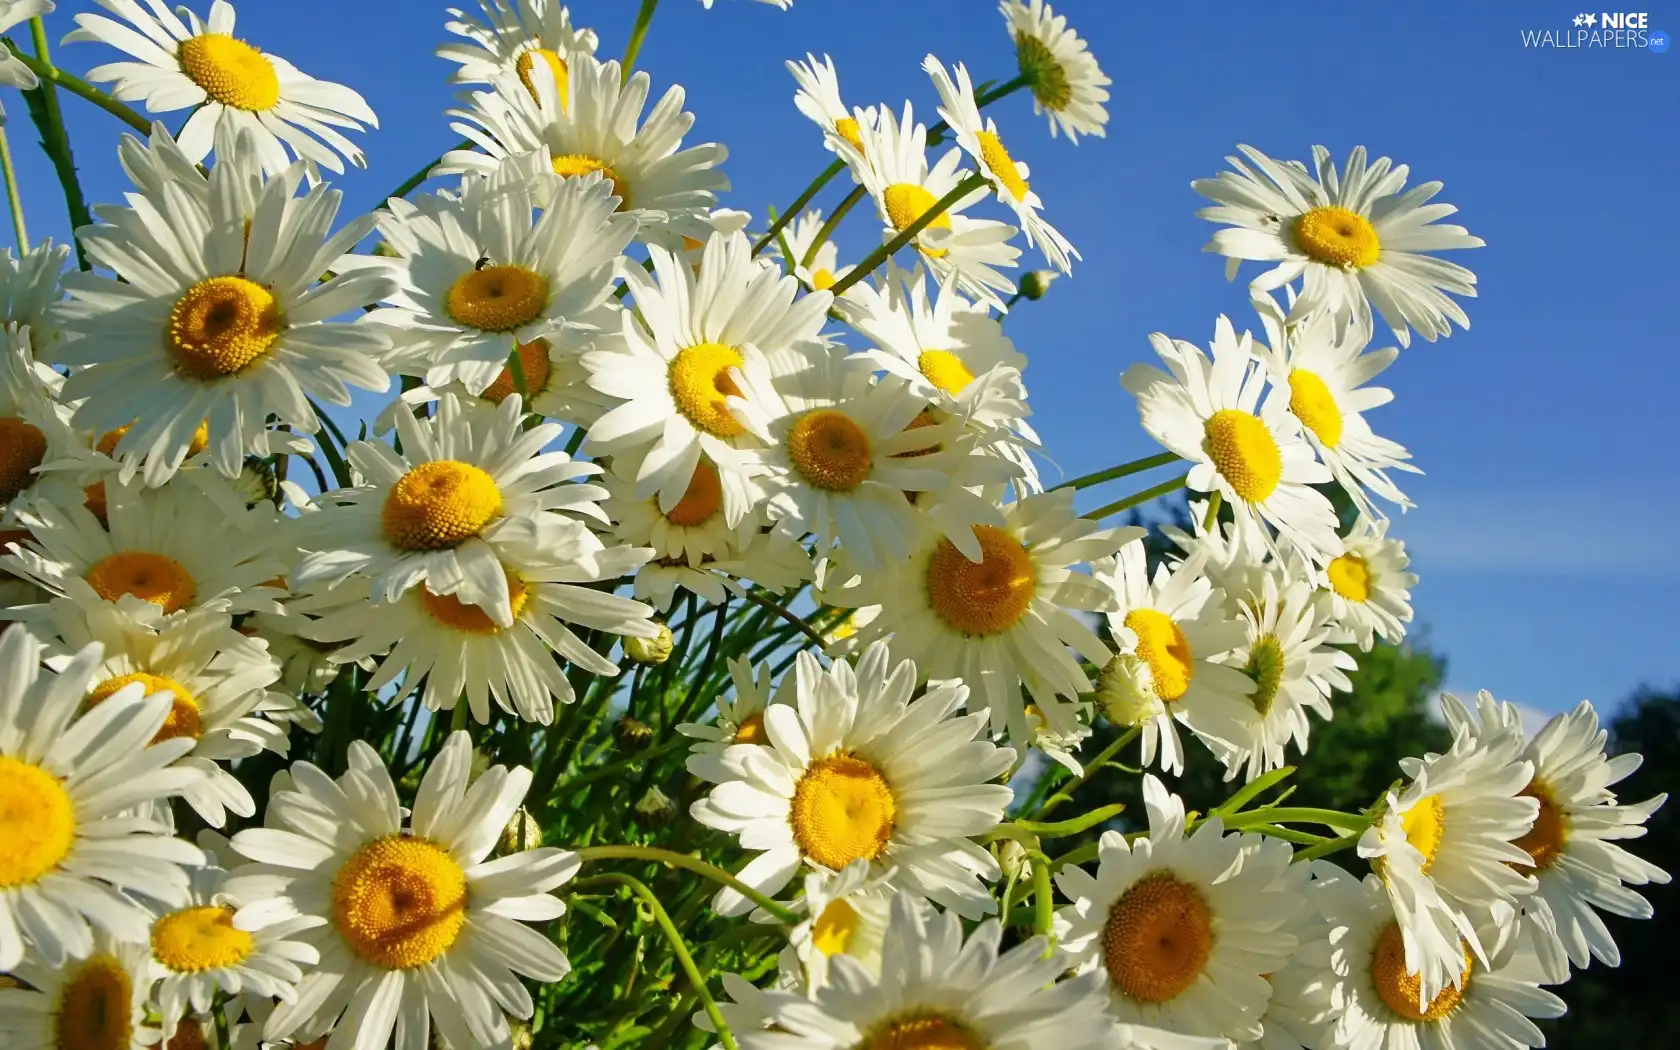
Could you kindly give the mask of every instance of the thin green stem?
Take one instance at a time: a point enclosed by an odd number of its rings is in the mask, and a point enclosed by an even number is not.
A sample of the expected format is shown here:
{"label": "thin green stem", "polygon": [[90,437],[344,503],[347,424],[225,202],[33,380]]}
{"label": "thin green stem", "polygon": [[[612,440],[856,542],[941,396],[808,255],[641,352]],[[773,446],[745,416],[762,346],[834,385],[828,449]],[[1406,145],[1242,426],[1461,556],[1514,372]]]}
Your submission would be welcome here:
{"label": "thin green stem", "polygon": [[20,256],[28,252],[30,244],[18,182],[8,138],[5,133],[4,125],[0,123],[0,175],[4,178]]}
{"label": "thin green stem", "polygon": [[1080,833],[1115,817],[1125,810],[1125,804],[1117,803],[1095,809],[1079,817],[1059,822],[1043,822],[1024,820],[1007,822],[978,837],[977,841],[982,843],[1004,838],[1027,839],[1068,837]]}
{"label": "thin green stem", "polygon": [[849,212],[864,196],[865,190],[861,185],[853,189],[836,207],[831,215],[826,219],[803,256],[799,261],[800,266],[810,267],[822,245],[827,242],[838,225]]}
{"label": "thin green stem", "polygon": [[1319,808],[1274,806],[1229,815],[1223,819],[1227,830],[1239,830],[1262,824],[1304,823],[1321,825],[1351,832],[1362,832],[1371,823],[1365,815],[1344,813],[1339,811]]}
{"label": "thin green stem", "polygon": [[965,178],[890,240],[876,249],[843,278],[836,282],[829,290],[837,298],[849,288],[862,280],[902,248],[909,244],[928,226],[960,201],[987,183],[987,177],[979,172]]}
{"label": "thin green stem", "polygon": [[[25,54],[9,41],[5,41],[20,62],[32,70],[45,84],[59,86],[81,97],[123,121],[142,135],[149,137],[153,123],[134,109],[115,99],[103,90],[72,74],[57,68],[51,63],[44,29],[36,30],[42,20],[32,19],[31,29],[38,57]],[[50,105],[56,112],[57,106],[56,99],[49,90]]]}
{"label": "thin green stem", "polygon": [[1035,900],[1035,932],[1047,940],[1046,951],[1052,950],[1054,946],[1053,924],[1054,912],[1049,859],[1041,853],[1035,851],[1030,854]]}
{"label": "thin green stem", "polygon": [[801,918],[789,908],[741,881],[723,869],[692,855],[646,846],[624,845],[610,845],[584,848],[577,851],[581,863],[618,859],[660,863],[690,871],[735,890],[783,923],[794,926]]}
{"label": "thin green stem", "polygon": [[1119,735],[1089,763],[1085,765],[1083,774],[1064,790],[1058,792],[1045,802],[1035,815],[1035,820],[1041,820],[1053,811],[1063,802],[1067,801],[1126,746],[1140,734],[1142,728],[1134,726]]}
{"label": "thin green stem", "polygon": [[1188,472],[1175,478],[1123,499],[1114,502],[1082,516],[1090,520],[1098,521],[1173,492],[1184,486],[1188,478]]}
{"label": "thin green stem", "polygon": [[1297,863],[1317,859],[1354,846],[1362,836],[1362,832],[1351,832],[1351,833],[1319,843],[1296,853],[1292,860]]}
{"label": "thin green stem", "polygon": [[1244,806],[1258,796],[1285,780],[1295,772],[1295,767],[1284,766],[1258,777],[1239,790],[1223,803],[1213,809],[1209,815],[1227,817],[1241,811]]}
{"label": "thin green stem", "polygon": [[828,642],[803,620],[783,606],[748,589],[743,588],[743,595],[749,601],[774,613],[792,626],[796,627],[815,645],[820,649],[826,648]]}
{"label": "thin green stem", "polygon": [[624,53],[622,65],[622,81],[627,83],[630,77],[637,57],[642,46],[659,0],[643,0]]}
{"label": "thin green stem", "polygon": [[753,247],[753,255],[759,254],[771,244],[776,242],[778,235],[795,219],[823,187],[846,168],[844,160],[835,160],[817,176],[780,216],[773,220],[769,229]]}
{"label": "thin green stem", "polygon": [[[391,198],[403,198],[428,179],[433,171],[441,161],[443,156],[441,155],[429,161],[400,184],[392,191],[379,199],[375,207],[382,206]],[[476,145],[471,139],[462,139],[452,150],[470,150]]]}
{"label": "thin green stem", "polygon": [[1178,461],[1181,457],[1171,452],[1164,452],[1156,455],[1145,457],[1092,473],[1080,476],[1055,486],[1055,490],[1070,488],[1076,491],[1165,465]]}
{"label": "thin green stem", "polygon": [[1249,826],[1248,831],[1270,837],[1277,838],[1300,845],[1316,846],[1332,840],[1323,836],[1270,824],[1258,824]]}
{"label": "thin green stem", "polygon": [[1218,517],[1223,501],[1223,497],[1221,491],[1215,490],[1210,496],[1205,515],[1201,524],[1203,533],[1212,533],[1218,521]]}

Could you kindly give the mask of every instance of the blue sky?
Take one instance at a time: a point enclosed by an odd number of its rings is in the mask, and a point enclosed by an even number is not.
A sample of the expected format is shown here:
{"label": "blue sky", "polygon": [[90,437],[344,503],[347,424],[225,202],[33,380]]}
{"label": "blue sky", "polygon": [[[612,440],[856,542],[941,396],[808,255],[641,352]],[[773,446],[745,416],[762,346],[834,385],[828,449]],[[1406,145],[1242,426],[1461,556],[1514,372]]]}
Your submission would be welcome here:
{"label": "blue sky", "polygon": [[[1666,230],[1680,154],[1673,132],[1680,54],[1628,49],[1524,50],[1523,29],[1568,29],[1577,10],[1557,4],[1209,4],[1196,6],[1073,0],[1060,4],[1113,79],[1109,136],[1072,146],[1051,138],[1024,96],[1007,99],[992,110],[1054,221],[1075,241],[1085,261],[1040,304],[1021,304],[1007,326],[1032,361],[1027,373],[1040,432],[1068,477],[1153,451],[1116,376],[1149,354],[1149,331],[1205,343],[1220,312],[1250,327],[1243,284],[1226,284],[1188,182],[1215,173],[1239,141],[1282,157],[1305,158],[1316,142],[1342,157],[1356,144],[1411,166],[1414,181],[1440,180],[1461,221],[1489,245],[1456,258],[1478,272],[1482,297],[1468,304],[1473,329],[1432,345],[1416,341],[1385,377],[1397,400],[1371,417],[1379,431],[1405,443],[1427,473],[1406,486],[1420,507],[1396,521],[1423,578],[1414,595],[1421,634],[1450,660],[1449,684],[1557,711],[1585,697],[1612,704],[1643,682],[1674,682],[1680,547],[1674,540],[1676,338],[1665,308],[1680,285],[1680,263]],[[795,108],[783,60],[813,51],[834,56],[850,103],[913,102],[931,117],[936,97],[918,65],[926,52],[968,64],[978,80],[1013,75],[1013,47],[989,0],[799,0],[789,14],[743,0],[719,0],[709,14],[694,0],[664,0],[640,60],[657,89],[680,82],[698,119],[693,137],[729,145],[730,205],[763,213],[788,201],[830,157]],[[317,76],[355,86],[381,116],[382,130],[363,139],[372,169],[342,178],[347,209],[364,209],[455,139],[443,119],[450,66],[430,54],[442,38],[443,4],[386,0],[294,0],[241,4],[239,34]],[[65,220],[20,98],[5,99],[34,236],[65,237]],[[125,188],[111,152],[119,125],[70,97],[64,101],[90,199],[112,200]],[[599,30],[604,55],[621,51],[636,5],[631,0],[579,0],[573,17]],[[57,52],[66,67],[80,72],[115,55],[84,43]],[[860,255],[876,234],[866,219],[842,231],[843,258]],[[87,0],[62,0],[51,34],[57,40]],[[1648,15],[1651,29],[1680,29],[1680,6]],[[1090,504],[1126,494],[1100,490]]]}

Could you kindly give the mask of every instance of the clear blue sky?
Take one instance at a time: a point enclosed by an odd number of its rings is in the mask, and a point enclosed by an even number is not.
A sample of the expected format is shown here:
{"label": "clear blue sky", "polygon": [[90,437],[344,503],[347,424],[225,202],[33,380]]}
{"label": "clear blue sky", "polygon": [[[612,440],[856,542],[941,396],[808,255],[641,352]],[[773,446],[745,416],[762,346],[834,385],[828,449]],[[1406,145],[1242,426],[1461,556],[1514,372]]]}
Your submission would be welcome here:
{"label": "clear blue sky", "polygon": [[[1114,79],[1109,136],[1072,147],[1049,136],[1022,96],[994,109],[1013,152],[1033,166],[1033,185],[1086,260],[1045,302],[1018,308],[1008,327],[1031,361],[1027,374],[1042,436],[1068,477],[1152,451],[1116,376],[1148,353],[1149,331],[1205,342],[1220,311],[1250,326],[1242,283],[1226,285],[1218,258],[1199,251],[1209,233],[1188,182],[1215,173],[1238,141],[1296,159],[1321,142],[1340,158],[1356,143],[1412,166],[1414,181],[1436,179],[1487,248],[1457,256],[1482,278],[1469,332],[1407,350],[1387,377],[1397,402],[1373,415],[1378,430],[1408,445],[1427,474],[1406,486],[1420,506],[1395,525],[1414,550],[1419,633],[1450,659],[1449,684],[1557,711],[1585,697],[1611,705],[1641,683],[1680,681],[1674,638],[1680,632],[1674,393],[1680,374],[1673,323],[1662,311],[1680,289],[1680,262],[1665,227],[1680,159],[1674,128],[1680,96],[1680,53],[1523,50],[1521,30],[1565,27],[1577,11],[1555,4],[1420,2],[1405,4],[1149,4],[1071,0],[1060,5]],[[694,0],[664,0],[640,61],[657,86],[685,84],[699,139],[725,141],[734,188],[725,203],[755,212],[787,202],[830,157],[791,103],[793,86],[781,63],[811,50],[834,55],[850,103],[913,101],[930,116],[936,99],[918,64],[925,53],[967,63],[978,79],[1013,75],[1012,47],[990,0],[799,0],[789,14],[745,0],[718,0],[710,14]],[[341,179],[351,208],[365,208],[454,139],[443,121],[449,66],[430,53],[443,39],[443,3],[385,0],[248,1],[240,6],[240,34],[317,76],[355,86],[380,115],[383,130],[363,138],[372,169]],[[111,200],[125,188],[111,155],[118,125],[73,97],[65,100],[90,199]],[[66,227],[20,98],[5,98],[36,237]],[[620,51],[636,7],[632,0],[579,0],[573,17],[599,31],[605,56]],[[82,44],[58,52],[77,72],[116,57],[103,46]],[[840,241],[854,259],[874,234],[860,221]],[[61,0],[52,38],[58,39],[86,0]],[[1651,28],[1680,29],[1680,7],[1650,13]]]}

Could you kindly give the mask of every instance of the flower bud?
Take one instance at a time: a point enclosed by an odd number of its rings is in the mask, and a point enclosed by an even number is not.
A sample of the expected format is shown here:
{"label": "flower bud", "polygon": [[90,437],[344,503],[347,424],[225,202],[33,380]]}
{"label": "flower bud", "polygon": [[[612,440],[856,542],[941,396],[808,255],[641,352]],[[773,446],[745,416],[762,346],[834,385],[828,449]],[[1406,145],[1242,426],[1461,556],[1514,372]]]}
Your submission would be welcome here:
{"label": "flower bud", "polygon": [[1037,301],[1043,298],[1052,283],[1059,275],[1055,270],[1037,270],[1026,272],[1020,281],[1018,289],[1022,297],[1030,301]]}
{"label": "flower bud", "polygon": [[625,715],[614,723],[613,734],[620,746],[631,751],[645,750],[653,741],[654,731],[650,726],[629,715]]}
{"label": "flower bud", "polygon": [[1154,688],[1148,665],[1134,655],[1122,653],[1112,658],[1099,673],[1095,698],[1108,721],[1115,726],[1129,727],[1142,725],[1162,709],[1162,704]]}
{"label": "flower bud", "polygon": [[673,636],[668,626],[662,622],[654,621],[659,633],[653,638],[626,637],[623,641],[623,648],[626,658],[635,663],[650,666],[662,665],[671,655],[674,645]]}
{"label": "flower bud", "polygon": [[637,824],[645,828],[662,826],[670,822],[677,814],[676,804],[656,787],[650,787],[633,808],[632,815]]}
{"label": "flower bud", "polygon": [[543,839],[541,827],[528,810],[521,806],[503,829],[498,845],[498,853],[509,854],[540,847]]}

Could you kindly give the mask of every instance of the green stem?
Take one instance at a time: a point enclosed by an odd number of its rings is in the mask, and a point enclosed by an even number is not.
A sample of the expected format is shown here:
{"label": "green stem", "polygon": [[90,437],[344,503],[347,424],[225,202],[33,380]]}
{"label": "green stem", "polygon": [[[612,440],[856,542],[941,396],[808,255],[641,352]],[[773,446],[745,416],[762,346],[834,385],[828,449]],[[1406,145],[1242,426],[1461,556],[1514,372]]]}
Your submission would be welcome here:
{"label": "green stem", "polygon": [[792,626],[796,627],[815,645],[820,649],[826,648],[828,642],[800,618],[785,607],[748,589],[743,588],[743,593],[747,600],[774,613]]}
{"label": "green stem", "polygon": [[622,65],[622,80],[627,83],[643,43],[659,0],[643,0],[624,53]]}
{"label": "green stem", "polygon": [[1370,823],[1367,817],[1328,809],[1305,807],[1285,807],[1277,806],[1233,814],[1223,819],[1227,830],[1239,830],[1262,824],[1305,823],[1322,825],[1350,832],[1362,832]]}
{"label": "green stem", "polygon": [[1223,497],[1221,491],[1215,490],[1210,496],[1206,513],[1202,522],[1202,532],[1207,533],[1212,533],[1218,521],[1218,517],[1223,501]]}
{"label": "green stem", "polygon": [[1075,478],[1055,486],[1056,490],[1070,488],[1076,491],[1145,471],[1177,461],[1181,458],[1176,453],[1164,452],[1153,456],[1145,457]]}
{"label": "green stem", "polygon": [[1270,837],[1277,838],[1300,845],[1316,846],[1332,840],[1322,836],[1269,824],[1259,824],[1248,827],[1248,831]]}
{"label": "green stem", "polygon": [[1091,811],[1081,816],[1064,821],[1051,823],[1023,820],[1008,822],[978,837],[977,841],[982,843],[1004,838],[1060,838],[1078,834],[1107,821],[1118,815],[1126,809],[1125,804],[1115,803]]}
{"label": "green stem", "polygon": [[1354,846],[1362,836],[1362,832],[1353,832],[1348,834],[1319,843],[1296,853],[1293,859],[1296,863],[1317,859]]}
{"label": "green stem", "polygon": [[1114,502],[1082,516],[1090,520],[1098,521],[1173,492],[1184,486],[1188,477],[1187,473],[1128,497]]}
{"label": "green stem", "polygon": [[[403,198],[428,179],[433,171],[441,161],[443,155],[440,155],[425,164],[389,193],[379,199],[375,207],[383,206],[390,198]],[[469,139],[462,139],[452,150],[469,150],[475,147],[476,143]]]}
{"label": "green stem", "polygon": [[[128,124],[143,136],[149,136],[152,129],[152,122],[132,108],[117,100],[101,89],[74,75],[52,65],[46,36],[39,17],[31,20],[31,30],[37,57],[24,54],[9,39],[6,43],[18,60],[33,71],[45,84],[60,86],[90,102]],[[50,104],[56,113],[57,103],[55,97]]]}
{"label": "green stem", "polygon": [[801,918],[792,910],[739,880],[725,870],[697,857],[649,846],[613,845],[584,848],[576,851],[581,862],[621,859],[660,863],[694,872],[735,890],[785,924],[796,925]]}
{"label": "green stem", "polygon": [[759,254],[771,244],[776,242],[777,237],[787,225],[795,219],[823,187],[846,168],[844,160],[835,160],[817,176],[780,216],[773,220],[768,231],[753,247],[753,255]]}
{"label": "green stem", "polygon": [[922,230],[960,201],[987,183],[987,176],[975,172],[961,181],[943,197],[919,216],[890,240],[876,249],[843,278],[837,282],[828,290],[837,298],[890,258],[899,250],[912,242]]}
{"label": "green stem", "polygon": [[1284,766],[1260,776],[1243,787],[1223,803],[1212,810],[1210,815],[1224,817],[1228,817],[1240,811],[1249,801],[1285,780],[1295,772],[1295,767]]}
{"label": "green stem", "polygon": [[16,234],[20,257],[29,250],[30,242],[20,194],[20,190],[8,138],[5,133],[3,124],[0,124],[0,174],[4,179]]}
{"label": "green stem", "polygon": [[1076,779],[1068,788],[1052,796],[1035,814],[1035,819],[1043,819],[1063,802],[1068,800],[1127,745],[1141,733],[1141,727],[1134,726],[1122,733],[1099,753],[1093,761],[1085,765],[1083,774]]}
{"label": "green stem", "polygon": [[865,192],[861,185],[853,189],[836,207],[831,215],[826,219],[804,255],[799,261],[800,266],[810,267],[822,245],[827,241],[843,219],[862,198]]}
{"label": "green stem", "polygon": [[1035,929],[1038,935],[1044,937],[1047,941],[1046,952],[1053,950],[1054,944],[1053,926],[1054,906],[1050,876],[1050,860],[1042,854],[1035,851],[1030,856],[1032,868],[1035,902]]}

